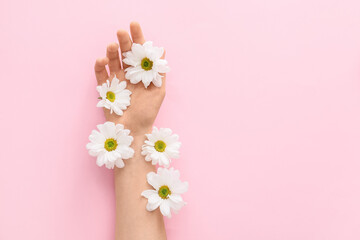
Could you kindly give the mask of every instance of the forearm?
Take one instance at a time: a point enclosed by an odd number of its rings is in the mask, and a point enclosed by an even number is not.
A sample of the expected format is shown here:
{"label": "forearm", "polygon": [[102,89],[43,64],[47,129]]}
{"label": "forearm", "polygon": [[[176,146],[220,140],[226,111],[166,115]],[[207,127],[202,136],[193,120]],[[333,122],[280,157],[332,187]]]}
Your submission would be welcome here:
{"label": "forearm", "polygon": [[[151,42],[147,43],[147,48],[151,48],[152,57],[148,56],[141,61],[142,70],[147,71],[154,65],[161,67],[155,73],[163,76],[151,79],[152,84],[146,79],[142,79],[142,83],[136,84],[130,79],[125,80],[125,72],[134,68],[132,60],[125,65],[126,56],[124,60],[119,57],[131,51],[134,44],[144,50],[145,39],[138,23],[134,22],[130,24],[131,38],[126,30],[119,30],[117,34],[120,45],[121,55],[117,43],[109,44],[107,50],[107,57],[98,59],[95,65],[95,72],[99,87],[97,88],[103,101],[99,106],[103,105],[106,121],[122,124],[125,128],[131,130],[130,135],[134,137],[131,146],[134,151],[134,155],[131,159],[132,150],[126,145],[128,155],[118,159],[114,162],[107,162],[110,169],[115,163],[114,173],[116,200],[116,240],[159,240],[166,239],[163,217],[159,209],[150,212],[146,209],[147,199],[141,196],[143,190],[154,189],[147,182],[147,173],[155,171],[155,167],[141,155],[146,133],[151,133],[152,127],[165,95],[165,89],[166,73],[169,69],[164,59],[165,55],[163,48],[154,48]],[[93,155],[98,155],[99,143],[90,143],[90,150]],[[117,142],[113,140],[106,151],[112,151]],[[104,164],[104,158],[98,158],[98,166]],[[110,77],[105,66],[109,65]],[[132,93],[124,92],[120,95],[121,91],[129,91]],[[144,59],[147,65],[142,66]],[[99,140],[95,135],[92,139]],[[104,140],[101,135],[100,141]],[[130,97],[130,101],[126,96]]]}
{"label": "forearm", "polygon": [[150,162],[146,162],[144,158],[141,154],[141,147],[145,139],[145,133],[150,133],[150,129],[147,131],[138,131],[130,134],[135,138],[131,146],[135,152],[134,157],[125,161],[126,168],[115,168],[114,172],[116,201],[116,240],[124,239],[129,240],[135,239],[148,240],[152,239],[157,240],[166,239],[166,234],[162,215],[158,208],[156,211],[150,212],[146,211],[146,206],[147,200],[141,196],[141,192],[147,189],[151,189],[151,186],[147,183],[146,176],[150,171],[155,171],[155,167]]}

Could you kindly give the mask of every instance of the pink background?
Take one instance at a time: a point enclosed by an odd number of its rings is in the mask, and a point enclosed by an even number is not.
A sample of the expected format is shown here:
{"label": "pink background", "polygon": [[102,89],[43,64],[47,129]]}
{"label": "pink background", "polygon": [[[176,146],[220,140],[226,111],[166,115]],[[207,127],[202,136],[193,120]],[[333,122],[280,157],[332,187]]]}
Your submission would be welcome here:
{"label": "pink background", "polygon": [[95,107],[97,100],[93,67],[96,58],[104,56],[106,45],[116,40],[116,29],[127,28],[130,20],[137,20],[142,24],[146,38],[167,49],[167,58],[172,69],[168,76],[167,95],[156,125],[173,128],[183,142],[181,160],[174,160],[174,166],[182,171],[182,179],[190,182],[190,190],[184,197],[188,204],[181,212],[166,223],[169,240],[191,239],[302,240],[306,239],[347,240],[360,239],[360,9],[360,1],[311,0],[199,1],[148,1],[43,0],[21,1],[0,0],[0,76],[1,82],[0,149],[0,240],[25,239],[52,240],[75,239],[114,239],[114,200],[112,171],[95,166],[95,159],[89,156],[85,148],[90,131],[104,120],[101,109]]}

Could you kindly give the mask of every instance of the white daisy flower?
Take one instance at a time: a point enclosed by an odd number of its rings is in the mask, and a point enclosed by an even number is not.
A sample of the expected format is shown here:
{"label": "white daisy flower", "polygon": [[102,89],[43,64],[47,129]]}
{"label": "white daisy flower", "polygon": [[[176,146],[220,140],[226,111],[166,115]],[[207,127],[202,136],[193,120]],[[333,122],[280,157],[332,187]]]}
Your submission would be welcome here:
{"label": "white daisy flower", "polygon": [[97,105],[97,107],[104,107],[110,110],[110,114],[114,111],[117,115],[123,115],[123,110],[125,110],[130,104],[130,96],[132,93],[130,90],[126,89],[126,81],[122,81],[120,82],[118,78],[117,80],[116,75],[115,75],[110,84],[109,80],[108,80],[100,86],[97,86],[96,88],[100,95],[100,100]]}
{"label": "white daisy flower", "polygon": [[146,134],[148,140],[145,140],[145,144],[142,146],[142,150],[141,154],[145,156],[145,161],[152,161],[152,164],[155,165],[158,163],[161,167],[162,166],[168,167],[170,163],[172,158],[179,158],[179,149],[182,143],[178,141],[179,136],[175,134],[172,134],[172,130],[168,128],[161,128],[158,130],[155,126],[151,134]]}
{"label": "white daisy flower", "polygon": [[147,174],[147,180],[149,184],[153,186],[156,190],[147,190],[143,191],[141,195],[148,199],[148,202],[146,208],[148,211],[152,211],[160,207],[160,211],[164,216],[171,217],[171,209],[176,213],[187,203],[182,200],[181,194],[185,193],[188,189],[188,182],[180,182],[180,175],[179,171],[172,168],[168,169],[164,168],[158,168],[157,173],[151,172]]}
{"label": "white daisy flower", "polygon": [[97,125],[98,131],[94,129],[89,137],[90,142],[86,146],[89,151],[89,155],[97,157],[96,163],[100,167],[105,164],[108,169],[113,169],[115,165],[119,168],[124,168],[124,163],[123,159],[128,159],[134,156],[134,150],[130,146],[134,138],[128,134],[130,134],[130,130],[124,128],[123,124],[116,124],[116,125],[112,122],[106,122],[103,124]]}
{"label": "white daisy flower", "polygon": [[170,71],[170,69],[167,65],[167,61],[161,58],[164,52],[164,49],[159,47],[153,47],[151,41],[146,41],[143,45],[135,43],[134,42],[132,46],[130,51],[123,53],[124,58],[123,61],[126,64],[130,66],[125,69],[126,73],[125,77],[130,80],[131,83],[136,84],[142,81],[146,89],[152,81],[156,87],[161,87],[162,83],[162,77],[159,73],[165,73]]}

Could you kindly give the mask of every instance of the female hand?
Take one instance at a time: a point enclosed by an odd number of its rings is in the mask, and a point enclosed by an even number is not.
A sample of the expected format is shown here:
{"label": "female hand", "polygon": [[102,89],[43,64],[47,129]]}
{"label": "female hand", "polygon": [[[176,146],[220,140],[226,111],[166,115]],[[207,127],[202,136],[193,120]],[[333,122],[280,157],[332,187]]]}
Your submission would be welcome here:
{"label": "female hand", "polygon": [[[131,99],[131,105],[124,111],[122,116],[119,116],[114,113],[110,114],[110,110],[104,108],[105,120],[123,124],[125,128],[130,130],[130,133],[134,138],[131,146],[135,152],[133,158],[125,160],[125,168],[115,168],[114,173],[116,204],[116,226],[115,239],[133,239],[166,240],[166,234],[162,215],[158,209],[152,212],[146,211],[147,200],[141,196],[142,191],[152,188],[146,181],[147,173],[155,171],[155,166],[145,160],[141,153],[141,149],[146,137],[145,134],[150,132],[163,100],[165,96],[165,75],[162,79],[163,84],[160,88],[150,84],[146,89],[141,82],[134,85],[125,79],[125,74],[126,64],[121,64],[121,58],[118,50],[119,46],[116,42],[107,46],[107,57],[98,59],[95,65],[95,73],[99,85],[111,80],[115,75],[121,81],[127,81],[127,89],[132,92]],[[145,40],[139,24],[135,22],[130,24],[131,36],[124,30],[119,30],[117,34],[120,45],[121,54],[130,50],[133,43],[143,44]],[[109,65],[110,77],[106,69],[106,65]]]}
{"label": "female hand", "polygon": [[[163,83],[160,88],[156,87],[151,83],[146,89],[141,82],[137,84],[133,84],[127,81],[127,88],[132,92],[131,99],[131,105],[124,111],[123,116],[119,116],[114,113],[111,114],[108,109],[104,108],[105,117],[107,121],[111,121],[115,123],[120,123],[130,130],[132,135],[142,135],[150,132],[163,100],[165,96],[165,88],[166,76],[164,75],[162,79]],[[119,43],[112,43],[108,45],[107,50],[106,57],[97,59],[95,66],[95,74],[99,85],[104,84],[108,78],[110,82],[114,75],[121,81],[126,80],[124,71],[128,66],[121,61],[121,57],[118,50],[120,45],[121,54],[131,50],[132,43],[144,44],[145,40],[140,25],[136,22],[132,22],[130,25],[131,39],[127,31],[123,30],[119,30],[117,33]],[[110,77],[109,75],[105,65],[108,65],[110,72]],[[165,52],[162,57],[163,59],[165,56]]]}

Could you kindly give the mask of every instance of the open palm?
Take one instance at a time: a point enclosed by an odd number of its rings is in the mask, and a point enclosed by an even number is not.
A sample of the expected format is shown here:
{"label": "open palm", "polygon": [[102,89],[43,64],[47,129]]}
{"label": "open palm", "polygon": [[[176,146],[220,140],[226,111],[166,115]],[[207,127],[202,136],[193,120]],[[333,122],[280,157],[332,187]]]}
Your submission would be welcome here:
{"label": "open palm", "polygon": [[[154,122],[163,100],[165,96],[165,88],[166,76],[163,74],[163,85],[159,88],[151,84],[146,89],[142,83],[132,84],[125,79],[125,73],[124,71],[128,66],[121,61],[121,57],[119,54],[119,44],[120,46],[121,55],[125,52],[130,51],[133,43],[143,44],[145,41],[140,25],[133,21],[130,25],[131,39],[128,32],[124,30],[118,30],[117,35],[119,43],[108,44],[106,57],[97,59],[95,66],[95,74],[99,85],[103,84],[107,79],[111,80],[114,75],[121,81],[126,80],[127,82],[127,88],[132,92],[131,99],[131,105],[124,112],[123,116],[119,116],[114,113],[111,114],[109,110],[104,108],[105,117],[107,121],[124,124],[126,128],[130,129],[133,134],[141,133],[150,130]],[[110,75],[106,69],[106,64],[108,66]],[[164,58],[165,52],[162,58]]]}

